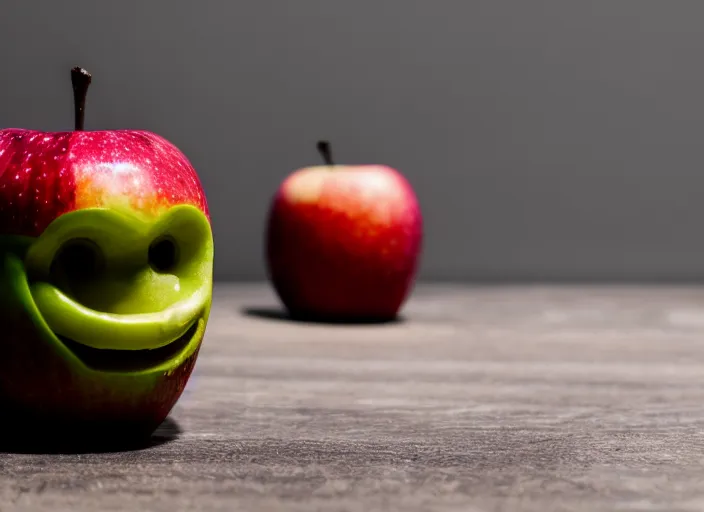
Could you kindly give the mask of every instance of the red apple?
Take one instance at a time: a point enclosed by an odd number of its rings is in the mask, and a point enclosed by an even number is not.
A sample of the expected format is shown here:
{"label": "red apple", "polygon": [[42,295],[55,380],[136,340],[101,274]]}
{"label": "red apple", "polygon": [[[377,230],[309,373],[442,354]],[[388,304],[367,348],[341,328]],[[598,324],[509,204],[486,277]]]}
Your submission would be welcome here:
{"label": "red apple", "polygon": [[26,424],[34,420],[76,431],[87,425],[109,426],[116,435],[151,432],[164,420],[180,396],[194,367],[211,305],[213,244],[206,198],[195,170],[180,150],[160,136],[144,131],[83,131],[83,111],[90,75],[79,68],[72,70],[76,111],[76,130],[71,132],[44,132],[20,129],[0,129],[0,390],[0,402],[4,423]]}
{"label": "red apple", "polygon": [[332,161],[329,144],[323,141],[317,145],[327,165],[302,168],[294,172],[283,181],[274,197],[269,214],[266,247],[269,277],[281,301],[292,316],[335,321],[386,321],[395,318],[412,289],[422,245],[422,215],[416,196],[410,184],[396,169],[383,165],[335,165]]}

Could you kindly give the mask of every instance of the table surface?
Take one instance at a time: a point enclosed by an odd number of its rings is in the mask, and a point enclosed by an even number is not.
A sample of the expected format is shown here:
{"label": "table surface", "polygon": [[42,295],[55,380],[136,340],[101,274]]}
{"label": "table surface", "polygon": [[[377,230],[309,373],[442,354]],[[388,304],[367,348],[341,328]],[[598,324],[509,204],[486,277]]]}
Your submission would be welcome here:
{"label": "table surface", "polygon": [[92,511],[116,510],[177,512],[182,510],[331,511],[593,511],[598,510],[701,511],[704,501],[704,287],[522,286],[479,287],[443,285],[419,285],[404,310],[405,321],[383,325],[325,325],[291,322],[277,313],[277,302],[267,285],[217,285],[211,320],[196,371],[170,419],[158,432],[155,447],[126,452],[73,455],[0,454],[0,510]]}

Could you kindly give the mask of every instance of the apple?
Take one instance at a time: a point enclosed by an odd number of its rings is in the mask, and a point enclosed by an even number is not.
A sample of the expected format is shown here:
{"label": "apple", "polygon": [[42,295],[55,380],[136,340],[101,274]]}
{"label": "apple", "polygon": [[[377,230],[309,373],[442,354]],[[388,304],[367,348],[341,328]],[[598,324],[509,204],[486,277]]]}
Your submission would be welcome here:
{"label": "apple", "polygon": [[329,321],[388,321],[396,318],[412,288],[421,252],[423,231],[421,209],[412,187],[400,172],[386,165],[336,165],[333,161],[329,142],[319,141],[318,148],[326,165],[302,168],[289,175],[280,185],[272,201],[268,218],[266,240],[266,255],[268,276],[279,298],[292,317]]}
{"label": "apple", "polygon": [[98,429],[106,436],[148,436],[163,422],[179,398],[194,367],[209,316],[212,297],[213,241],[207,201],[197,173],[182,152],[164,138],[146,131],[84,131],[85,99],[92,75],[80,68],[71,69],[75,108],[75,131],[45,132],[23,129],[0,129],[0,405],[3,427],[30,428],[32,424],[45,426],[44,431],[81,436]]}

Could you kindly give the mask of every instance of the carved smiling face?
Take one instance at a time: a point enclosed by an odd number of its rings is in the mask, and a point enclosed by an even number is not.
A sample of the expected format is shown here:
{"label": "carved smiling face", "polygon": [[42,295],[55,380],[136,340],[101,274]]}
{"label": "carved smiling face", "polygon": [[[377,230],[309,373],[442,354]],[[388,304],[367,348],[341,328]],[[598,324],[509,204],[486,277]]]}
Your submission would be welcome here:
{"label": "carved smiling face", "polygon": [[41,412],[70,422],[96,419],[149,424],[162,421],[180,395],[192,369],[204,333],[212,296],[213,239],[205,196],[195,171],[182,153],[162,138],[147,132],[126,131],[46,133],[21,130],[1,130],[0,135],[0,319],[7,328],[0,341],[4,355],[0,364],[0,402],[30,414]]}
{"label": "carved smiling face", "polygon": [[[24,260],[31,297],[47,328],[86,365],[98,370],[132,371],[140,366],[161,365],[168,370],[193,349],[194,334],[203,330],[203,316],[211,297],[212,241],[209,225],[201,212],[192,206],[182,205],[171,208],[150,222],[110,209],[94,209],[78,210],[59,217],[28,247]],[[120,360],[126,365],[120,368]]]}

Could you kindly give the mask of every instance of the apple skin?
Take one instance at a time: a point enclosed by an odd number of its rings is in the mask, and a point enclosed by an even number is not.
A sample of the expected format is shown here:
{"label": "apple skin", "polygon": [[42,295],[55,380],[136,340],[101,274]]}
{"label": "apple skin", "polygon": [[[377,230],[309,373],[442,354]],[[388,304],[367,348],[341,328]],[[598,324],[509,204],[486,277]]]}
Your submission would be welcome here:
{"label": "apple skin", "polygon": [[[158,135],[144,131],[98,131],[46,132],[18,129],[0,129],[0,318],[3,328],[0,338],[0,408],[3,412],[3,428],[24,428],[33,422],[54,426],[57,432],[79,436],[98,427],[117,436],[148,435],[161,424],[180,397],[194,367],[209,315],[212,292],[212,236],[206,198],[197,174],[185,156],[173,145]],[[25,258],[33,245],[57,222],[72,215],[95,212],[132,219],[141,226],[149,226],[168,214],[175,207],[190,209],[186,214],[202,224],[203,261],[195,278],[205,291],[202,313],[193,337],[186,347],[170,359],[154,366],[128,370],[96,369],[88,366],[61,342],[44,321],[32,296]],[[119,307],[146,310],[160,294],[145,289],[127,299],[133,303]],[[107,294],[121,289],[118,282]]]}
{"label": "apple skin", "polygon": [[268,274],[273,286],[281,301],[292,316],[329,321],[387,321],[396,317],[412,289],[422,249],[423,225],[420,207],[411,185],[399,171],[384,165],[326,165],[299,169],[285,179],[274,196],[269,213],[266,238],[266,254]]}
{"label": "apple skin", "polygon": [[168,207],[180,204],[190,204],[199,208],[209,218],[207,203],[201,184],[195,171],[185,156],[174,146],[163,138],[150,132],[121,130],[108,131],[43,132],[18,129],[0,129],[0,235],[38,236],[55,218],[70,211],[93,207],[126,208],[153,217]]}

